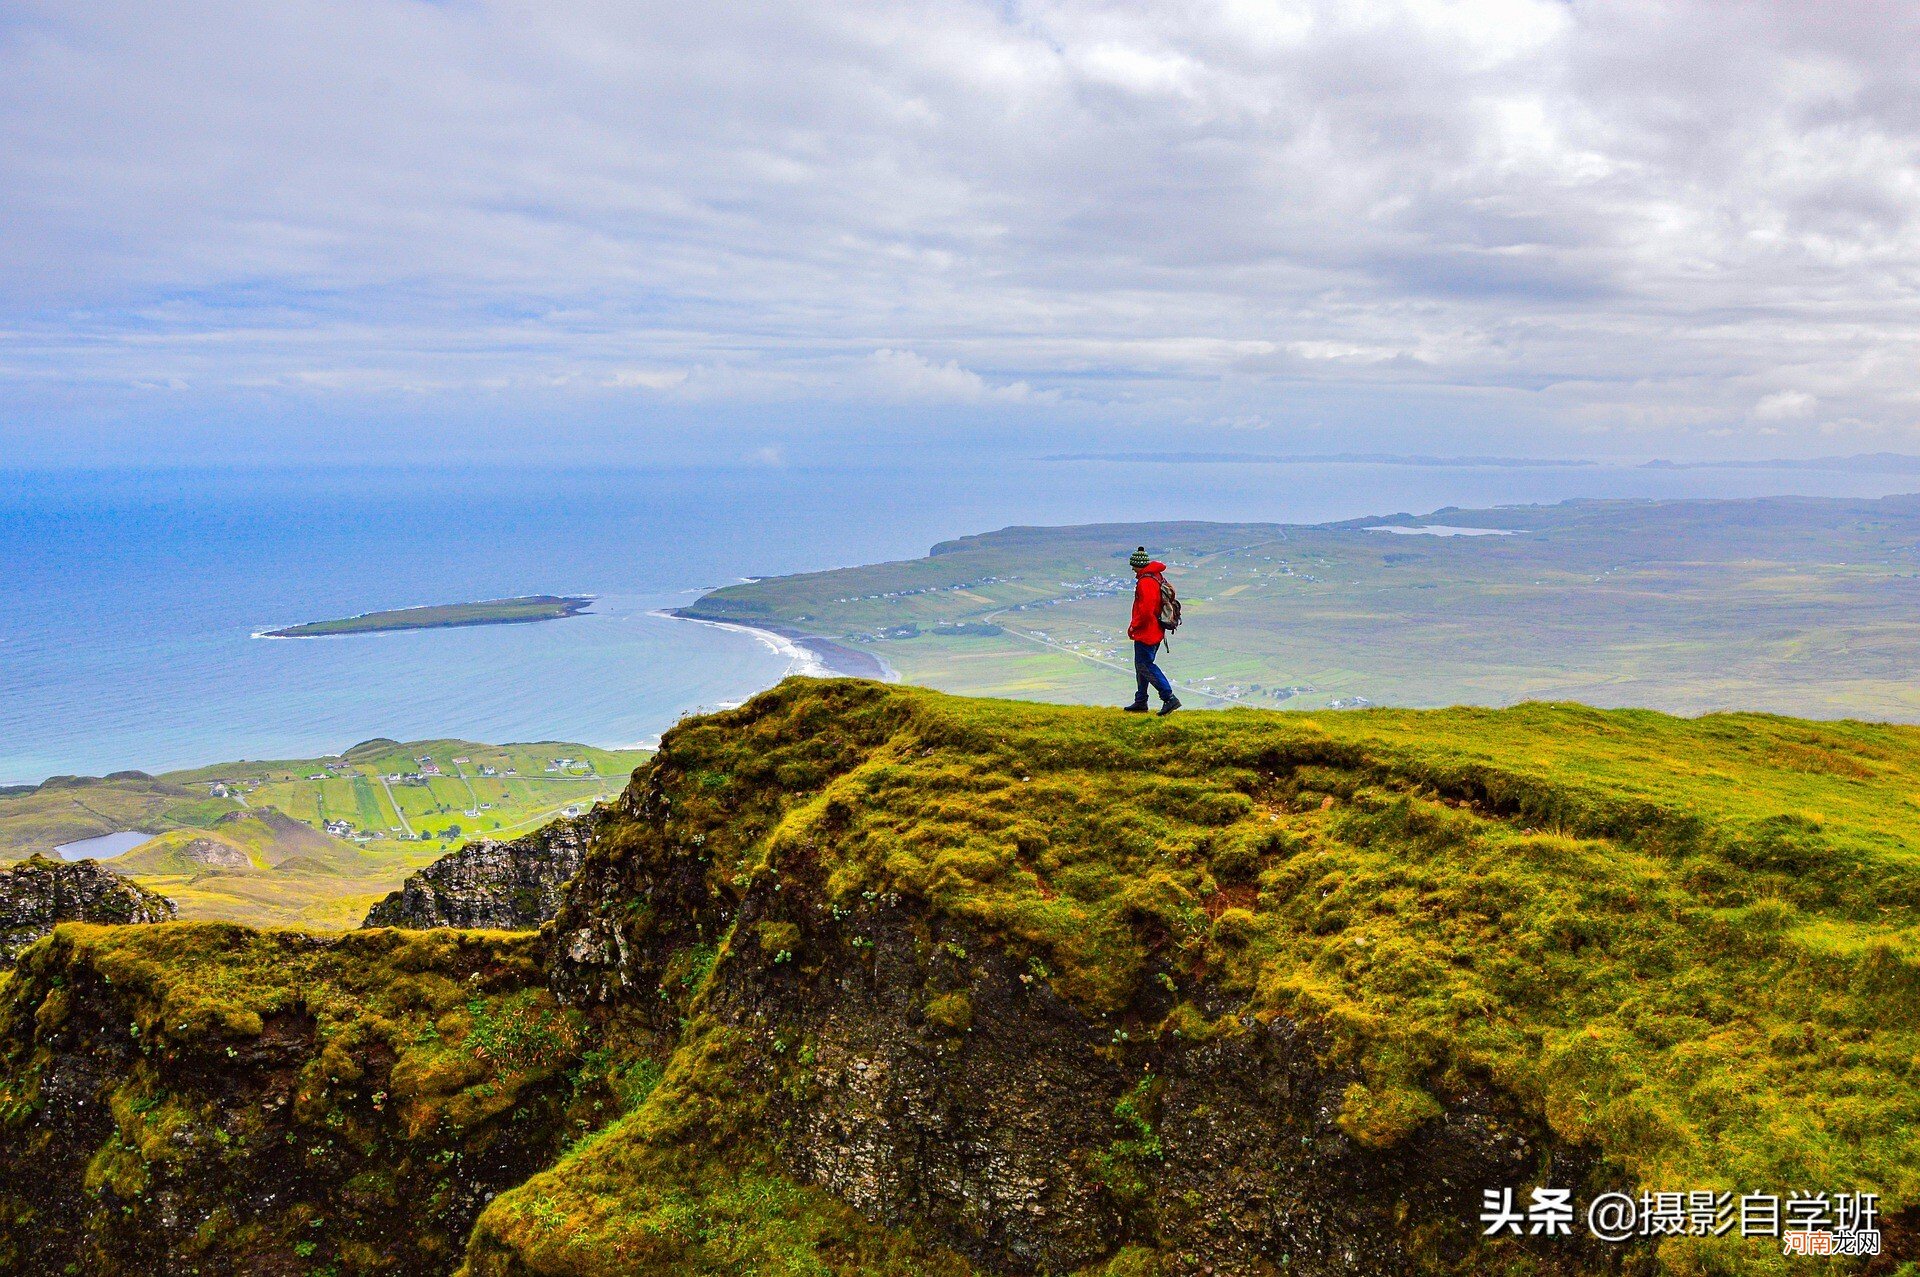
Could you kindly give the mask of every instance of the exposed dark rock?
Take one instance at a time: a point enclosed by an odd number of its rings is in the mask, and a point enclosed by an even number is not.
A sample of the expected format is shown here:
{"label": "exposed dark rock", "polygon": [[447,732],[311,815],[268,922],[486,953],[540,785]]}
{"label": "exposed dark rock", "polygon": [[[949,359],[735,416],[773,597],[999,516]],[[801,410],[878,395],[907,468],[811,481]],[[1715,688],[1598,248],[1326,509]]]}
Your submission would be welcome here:
{"label": "exposed dark rock", "polygon": [[0,872],[0,964],[11,965],[21,951],[64,921],[119,924],[163,922],[175,918],[174,902],[126,879],[90,860],[63,862],[35,855]]}
{"label": "exposed dark rock", "polygon": [[[942,1241],[988,1273],[1066,1273],[1100,1261],[1125,1244],[1155,1245],[1166,1256],[1204,1256],[1180,1271],[1356,1277],[1489,1271],[1473,1225],[1484,1186],[1519,1182],[1548,1165],[1556,1182],[1589,1186],[1607,1174],[1589,1150],[1568,1148],[1510,1098],[1477,1084],[1448,1097],[1444,1112],[1390,1149],[1368,1149],[1338,1127],[1343,1092],[1358,1075],[1327,1061],[1326,1042],[1292,1019],[1253,1019],[1193,1042],[1154,1033],[1154,1020],[1175,1001],[1147,999],[1112,1016],[1091,1016],[1065,1002],[988,939],[928,917],[915,902],[881,899],[834,921],[818,896],[790,878],[749,895],[739,919],[744,929],[789,923],[797,950],[825,961],[772,963],[760,952],[718,966],[707,1007],[758,1047],[770,1085],[781,1160],[794,1177],[821,1187],[875,1221]],[[1644,1257],[1586,1241],[1543,1247],[1526,1259],[1536,1274],[1603,1274]],[[803,1086],[792,1084],[779,1042],[806,1041],[813,1055]]]}
{"label": "exposed dark rock", "polygon": [[578,870],[589,841],[601,817],[597,811],[558,821],[522,838],[509,841],[482,840],[463,847],[413,875],[370,910],[362,926],[420,929],[446,927],[504,930],[535,930],[559,911],[566,886]]}

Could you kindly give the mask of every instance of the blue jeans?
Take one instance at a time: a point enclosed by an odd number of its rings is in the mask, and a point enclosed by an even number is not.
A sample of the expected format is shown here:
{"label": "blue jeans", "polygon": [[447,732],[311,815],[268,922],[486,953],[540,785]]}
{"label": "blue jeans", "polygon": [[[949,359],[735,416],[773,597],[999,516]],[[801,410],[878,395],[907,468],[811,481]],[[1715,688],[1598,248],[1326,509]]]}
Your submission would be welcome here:
{"label": "blue jeans", "polygon": [[1174,696],[1170,682],[1154,661],[1160,644],[1151,644],[1135,641],[1133,645],[1137,685],[1135,704],[1145,706],[1148,702],[1149,685],[1157,689],[1164,703],[1173,700]]}

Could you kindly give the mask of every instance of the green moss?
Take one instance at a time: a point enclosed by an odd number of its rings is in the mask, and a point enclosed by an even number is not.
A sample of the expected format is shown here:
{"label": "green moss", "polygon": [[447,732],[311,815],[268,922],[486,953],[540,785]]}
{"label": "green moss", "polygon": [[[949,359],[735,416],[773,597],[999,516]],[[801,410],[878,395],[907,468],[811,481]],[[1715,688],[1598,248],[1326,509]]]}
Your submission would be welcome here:
{"label": "green moss", "polygon": [[778,921],[756,923],[755,930],[761,950],[776,962],[790,961],[800,944],[800,927],[790,922]]}
{"label": "green moss", "polygon": [[1112,1112],[1120,1134],[1103,1150],[1095,1154],[1093,1163],[1103,1182],[1123,1206],[1138,1207],[1150,1197],[1152,1166],[1163,1158],[1162,1142],[1154,1127],[1151,1116],[1159,1087],[1156,1079],[1149,1075],[1140,1079],[1135,1086],[1116,1101]]}
{"label": "green moss", "polygon": [[973,1017],[972,1002],[967,992],[962,990],[941,995],[932,999],[923,1009],[923,1015],[929,1023],[954,1033],[963,1033],[970,1027]]}
{"label": "green moss", "polygon": [[[584,1022],[539,986],[533,937],[442,932],[359,932],[330,937],[185,923],[133,928],[65,926],[29,952],[0,1003],[1,1212],[40,1215],[43,1231],[70,1229],[114,1272],[141,1256],[273,1267],[272,1256],[310,1246],[342,1273],[449,1267],[472,1216],[465,1197],[520,1159],[553,1157],[566,1134],[565,1105],[589,1099],[573,1079],[584,1043]],[[100,1063],[81,1066],[102,1078],[106,1136],[90,1151],[38,1133],[41,1086],[54,1059],[97,1051]],[[198,1232],[167,1221],[178,1200],[191,1203]],[[74,1037],[57,1037],[83,1012],[91,1025]]]}
{"label": "green moss", "polygon": [[1419,1088],[1403,1084],[1381,1084],[1376,1087],[1354,1082],[1345,1091],[1337,1122],[1341,1129],[1361,1143],[1375,1149],[1387,1148],[1397,1143],[1420,1123],[1439,1115],[1443,1109],[1434,1098]]}
{"label": "green moss", "polygon": [[[973,700],[855,683],[797,683],[669,734],[653,782],[670,809],[668,844],[698,843],[718,899],[736,898],[758,875],[819,876],[840,945],[868,946],[860,912],[872,898],[903,898],[1029,960],[1052,988],[1091,1015],[1124,1013],[1202,979],[1238,996],[1240,1015],[1294,1017],[1314,1029],[1329,1064],[1355,1073],[1341,1126],[1365,1145],[1395,1143],[1463,1089],[1490,1081],[1648,1187],[1832,1184],[1920,1203],[1920,1162],[1906,1133],[1920,1122],[1920,857],[1909,840],[1920,777],[1920,730],[1730,714],[1697,720],[1570,706],[1306,716],[1237,711],[1142,722],[1104,711]],[[1161,1033],[1217,1032],[1208,1018],[1160,1009]]]}
{"label": "green moss", "polygon": [[1079,1277],[1161,1277],[1165,1270],[1157,1253],[1143,1246],[1126,1246],[1108,1259],[1080,1270]]}
{"label": "green moss", "polygon": [[632,1274],[867,1274],[882,1277],[972,1277],[964,1261],[901,1232],[879,1227],[820,1190],[792,1182],[771,1165],[765,1148],[746,1138],[757,1129],[766,1093],[763,1079],[733,1032],[702,1019],[691,1026],[662,1080],[639,1110],[572,1149],[556,1166],[494,1201],[477,1223],[462,1277],[546,1274],[594,1277]]}
{"label": "green moss", "polygon": [[[1878,1191],[1887,1214],[1920,1205],[1920,856],[1910,838],[1920,781],[1920,730],[1742,715],[1695,720],[1559,706],[1303,717],[1238,711],[1141,722],[1112,712],[956,699],[913,689],[831,681],[789,683],[737,710],[682,724],[596,845],[592,866],[621,870],[596,905],[655,986],[592,1026],[541,987],[535,939],[376,931],[332,939],[225,928],[65,929],[29,954],[0,1001],[0,1041],[34,1043],[98,1003],[103,984],[138,1065],[117,1096],[113,1139],[90,1151],[89,1185],[122,1205],[177,1171],[170,1150],[210,1129],[193,1097],[157,1084],[165,1060],[218,1058],[298,1028],[313,1040],[300,1054],[292,1126],[310,1163],[374,1149],[344,1202],[405,1201],[422,1166],[456,1163],[532,1103],[565,1110],[566,1153],[486,1208],[473,1234],[468,1273],[947,1273],[967,1266],[909,1233],[879,1227],[780,1171],[778,1099],[805,1094],[815,1043],[781,1025],[732,1026],[716,1008],[758,979],[802,979],[831,962],[897,970],[903,911],[927,1026],[954,1035],[973,1025],[978,973],[999,962],[1101,1025],[1103,1060],[1136,1069],[1165,1044],[1221,1038],[1285,1017],[1343,1082],[1338,1128],[1366,1150],[1395,1147],[1460,1098],[1495,1088],[1620,1177],[1651,1190]],[[1143,1071],[1113,1105],[1111,1135],[1083,1155],[1136,1225],[1149,1227],[1164,1170],[1155,1073]],[[1729,1240],[1662,1243],[1670,1272],[1771,1271]],[[0,1125],[30,1127],[43,1103],[31,1057],[15,1056],[0,1081]],[[1137,1246],[1093,1269],[1117,1277],[1179,1263]],[[319,1259],[371,1242],[330,1226]]]}

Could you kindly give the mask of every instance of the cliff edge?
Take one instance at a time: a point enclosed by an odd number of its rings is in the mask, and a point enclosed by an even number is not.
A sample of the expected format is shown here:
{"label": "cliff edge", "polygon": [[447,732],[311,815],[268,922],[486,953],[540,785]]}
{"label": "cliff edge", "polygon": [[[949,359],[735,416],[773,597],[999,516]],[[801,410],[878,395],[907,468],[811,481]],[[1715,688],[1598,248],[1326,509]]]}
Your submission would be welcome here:
{"label": "cliff edge", "polygon": [[176,916],[173,902],[107,869],[94,860],[58,861],[35,855],[0,870],[0,966],[11,965],[27,945],[51,932],[57,924],[70,921],[123,924],[163,922]]}
{"label": "cliff edge", "polygon": [[[1584,1210],[1602,1192],[1875,1195],[1877,1260],[1833,1260],[1831,1271],[1890,1273],[1919,1258],[1920,861],[1903,811],[1920,784],[1920,730],[1735,714],[1699,720],[1563,706],[1319,716],[1237,711],[1140,721],[1112,711],[972,700],[860,681],[792,680],[737,709],[683,723],[595,824],[559,912],[536,936],[377,930],[327,937],[194,925],[58,929],[0,992],[0,1241],[9,1271],[459,1272],[467,1277],[722,1273],[1323,1277],[1785,1273],[1778,1238],[1644,1228],[1615,1243],[1587,1235]],[[1535,1187],[1568,1193],[1574,1227],[1488,1235],[1481,1218],[1489,1189],[1528,1209]]]}

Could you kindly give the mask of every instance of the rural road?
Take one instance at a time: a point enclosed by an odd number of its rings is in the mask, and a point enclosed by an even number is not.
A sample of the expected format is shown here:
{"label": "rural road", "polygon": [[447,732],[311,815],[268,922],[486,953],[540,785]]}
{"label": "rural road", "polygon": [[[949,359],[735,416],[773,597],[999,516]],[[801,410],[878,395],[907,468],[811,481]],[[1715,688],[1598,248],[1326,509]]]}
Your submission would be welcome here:
{"label": "rural road", "polygon": [[403,831],[409,838],[413,837],[414,833],[404,813],[393,794],[390,786],[384,775],[380,775],[378,778]]}

